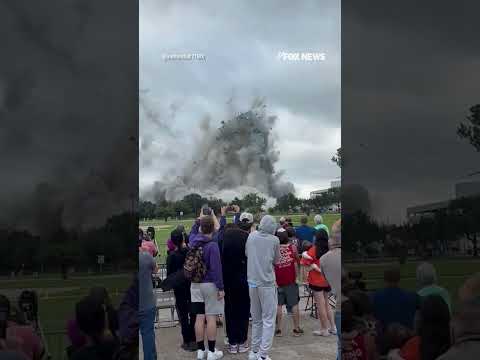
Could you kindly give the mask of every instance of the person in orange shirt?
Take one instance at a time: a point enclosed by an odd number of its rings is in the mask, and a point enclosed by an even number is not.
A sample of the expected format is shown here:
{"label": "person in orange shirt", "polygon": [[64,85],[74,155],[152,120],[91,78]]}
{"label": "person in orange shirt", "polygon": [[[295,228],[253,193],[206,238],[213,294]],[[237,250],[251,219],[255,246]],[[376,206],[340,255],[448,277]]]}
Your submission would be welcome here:
{"label": "person in orange shirt", "polygon": [[302,256],[301,264],[309,268],[308,279],[308,283],[310,288],[313,292],[317,310],[318,317],[320,321],[320,329],[313,332],[316,336],[325,336],[336,335],[337,331],[333,317],[333,313],[328,300],[329,293],[331,292],[331,288],[320,269],[320,257],[329,250],[328,243],[329,236],[325,230],[321,229],[315,233],[315,245],[311,247],[308,251],[303,253]]}
{"label": "person in orange shirt", "polygon": [[416,332],[417,336],[412,337],[400,350],[399,355],[406,360],[434,360],[447,351],[450,346],[450,313],[448,305],[440,295],[430,295],[423,299],[418,323]]}

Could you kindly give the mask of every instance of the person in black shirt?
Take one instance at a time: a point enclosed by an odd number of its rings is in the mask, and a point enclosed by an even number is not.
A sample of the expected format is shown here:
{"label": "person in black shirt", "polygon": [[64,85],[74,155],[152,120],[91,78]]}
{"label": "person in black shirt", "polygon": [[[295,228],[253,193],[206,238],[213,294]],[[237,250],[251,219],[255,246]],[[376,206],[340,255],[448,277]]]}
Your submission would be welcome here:
{"label": "person in black shirt", "polygon": [[222,259],[223,276],[225,289],[225,314],[226,330],[229,343],[228,351],[232,354],[248,352],[249,348],[247,344],[250,310],[250,302],[249,289],[247,279],[247,259],[245,253],[245,248],[246,242],[254,223],[253,215],[249,213],[242,213],[239,219],[238,226],[225,231],[222,244],[220,248]]}
{"label": "person in black shirt", "polygon": [[176,308],[181,328],[183,340],[182,349],[193,352],[197,350],[197,346],[195,334],[195,322],[196,318],[191,309],[191,305],[190,282],[188,281],[182,276],[184,263],[188,250],[185,243],[185,238],[183,233],[179,228],[171,232],[171,239],[176,248],[176,249],[169,254],[167,258],[167,277],[177,273],[181,276],[174,276],[180,281],[177,281],[173,289],[176,300]]}
{"label": "person in black shirt", "polygon": [[86,359],[93,360],[113,360],[119,347],[118,341],[113,336],[108,329],[107,324],[107,311],[106,306],[90,295],[76,304],[76,321],[81,331],[86,335],[87,339],[86,345],[74,352],[71,358],[73,360],[82,360]]}

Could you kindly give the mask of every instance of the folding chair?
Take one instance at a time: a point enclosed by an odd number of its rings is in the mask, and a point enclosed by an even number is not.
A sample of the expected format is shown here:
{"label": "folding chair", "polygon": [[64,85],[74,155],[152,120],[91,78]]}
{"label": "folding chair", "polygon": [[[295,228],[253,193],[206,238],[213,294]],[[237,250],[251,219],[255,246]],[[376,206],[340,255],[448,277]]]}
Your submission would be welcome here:
{"label": "folding chair", "polygon": [[[160,289],[154,289],[154,292],[156,300],[156,307],[155,326],[156,328],[163,327],[175,327],[177,322],[175,319],[175,297],[173,291],[164,292]],[[171,313],[170,321],[160,321],[159,311],[163,309],[170,309],[170,315]]]}

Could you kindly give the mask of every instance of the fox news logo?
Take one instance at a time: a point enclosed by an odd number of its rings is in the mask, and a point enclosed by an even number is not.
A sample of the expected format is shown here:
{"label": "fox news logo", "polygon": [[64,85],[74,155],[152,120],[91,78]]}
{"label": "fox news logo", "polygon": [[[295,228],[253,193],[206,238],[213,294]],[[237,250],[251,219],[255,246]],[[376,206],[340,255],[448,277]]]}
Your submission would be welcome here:
{"label": "fox news logo", "polygon": [[282,61],[288,61],[301,62],[299,61],[308,62],[314,62],[325,61],[326,59],[326,54],[322,52],[284,52],[282,51],[278,53],[278,59]]}

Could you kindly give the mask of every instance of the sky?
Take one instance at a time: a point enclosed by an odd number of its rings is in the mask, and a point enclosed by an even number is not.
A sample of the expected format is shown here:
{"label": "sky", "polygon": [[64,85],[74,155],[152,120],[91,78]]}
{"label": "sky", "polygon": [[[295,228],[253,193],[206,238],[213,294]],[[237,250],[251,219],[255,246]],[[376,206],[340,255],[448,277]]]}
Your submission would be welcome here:
{"label": "sky", "polygon": [[[275,170],[285,170],[284,180],[294,183],[298,197],[308,197],[310,191],[329,187],[331,181],[340,177],[340,169],[330,160],[341,142],[340,117],[340,3],[334,0],[292,2],[286,1],[209,1],[200,3],[185,0],[169,1],[141,0],[139,32],[140,122],[140,193],[151,186],[154,181],[175,176],[181,167],[190,160],[200,135],[199,127],[202,120],[209,118],[212,126],[217,126],[233,114],[246,111],[256,97],[265,98],[268,113],[279,117],[272,131],[280,157]],[[306,51],[327,53],[325,61],[309,63],[285,62],[278,59],[279,51],[292,52]],[[162,55],[174,53],[193,53],[205,55],[205,60],[187,61],[164,61]]]}
{"label": "sky", "polygon": [[466,175],[480,170],[480,156],[469,143],[457,137],[456,128],[466,117],[471,106],[480,102],[480,49],[478,45],[478,22],[476,17],[480,9],[480,3],[463,1],[453,3],[404,1],[393,4],[382,1],[372,1],[367,8],[359,2],[352,2],[342,8],[342,140],[346,166],[342,170],[343,185],[360,184],[369,191],[372,215],[386,222],[401,222],[405,220],[407,207],[432,202],[448,200],[454,197],[454,187],[457,182],[479,180]]}

